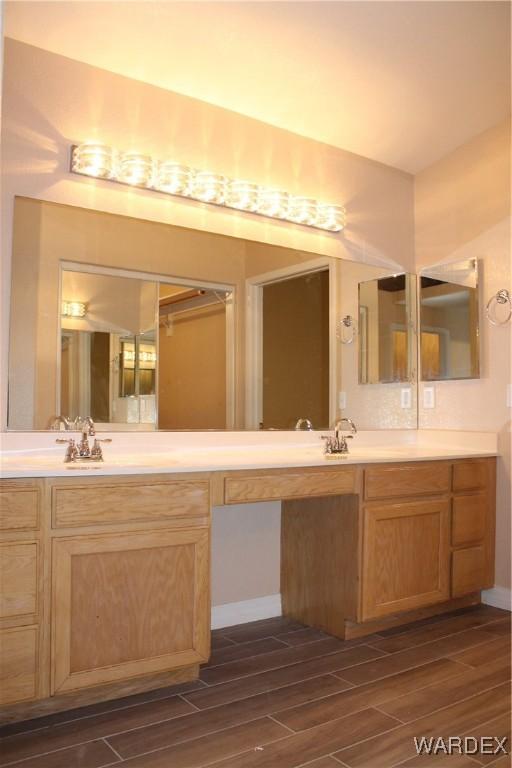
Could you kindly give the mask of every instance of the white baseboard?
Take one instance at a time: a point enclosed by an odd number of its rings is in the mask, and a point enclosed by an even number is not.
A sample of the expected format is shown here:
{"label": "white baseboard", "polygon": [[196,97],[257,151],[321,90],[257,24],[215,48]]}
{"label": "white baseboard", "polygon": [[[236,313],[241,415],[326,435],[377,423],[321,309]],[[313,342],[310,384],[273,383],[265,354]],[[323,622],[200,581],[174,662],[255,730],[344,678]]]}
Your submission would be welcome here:
{"label": "white baseboard", "polygon": [[488,590],[482,591],[482,602],[489,605],[506,610],[512,611],[512,595],[511,590],[503,587],[498,586]]}
{"label": "white baseboard", "polygon": [[225,604],[212,607],[211,616],[211,625],[212,629],[216,629],[268,618],[271,618],[282,615],[281,594],[275,594],[244,601]]}

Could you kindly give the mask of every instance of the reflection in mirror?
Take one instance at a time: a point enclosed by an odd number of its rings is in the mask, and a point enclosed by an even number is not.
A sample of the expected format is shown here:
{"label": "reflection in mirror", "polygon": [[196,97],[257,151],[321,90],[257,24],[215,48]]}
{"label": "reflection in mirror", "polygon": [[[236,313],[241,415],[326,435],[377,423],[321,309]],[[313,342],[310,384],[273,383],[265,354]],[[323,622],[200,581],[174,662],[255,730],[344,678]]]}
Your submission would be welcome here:
{"label": "reflection in mirror", "polygon": [[226,290],[159,283],[159,348],[158,423],[159,429],[220,429],[233,428],[234,395],[230,375],[233,366],[231,337],[233,291]]}
{"label": "reflection in mirror", "polygon": [[[18,196],[14,208],[9,365],[8,429],[48,429],[57,416],[91,416],[101,429],[293,429],[300,419],[303,427],[326,428],[342,416],[350,416],[361,429],[416,427],[416,388],[410,387],[410,407],[402,406],[400,385],[359,386],[358,344],[343,345],[335,331],[346,314],[358,319],[358,284],[390,276],[388,267],[331,258],[300,250]],[[402,382],[408,368],[397,340],[395,358],[379,364],[377,372],[385,380]],[[370,351],[372,326],[370,315],[361,321],[362,345]],[[369,355],[361,377],[369,380],[375,365]],[[397,301],[397,310],[405,311],[398,291],[389,291]]]}
{"label": "reflection in mirror", "polygon": [[317,429],[329,428],[329,269],[323,269],[309,273],[263,285],[262,290],[263,355],[262,376],[262,428],[294,429],[299,418],[307,419]]}
{"label": "reflection in mirror", "polygon": [[62,310],[61,314],[60,401],[59,413],[72,421],[79,417],[91,416],[95,422],[156,425],[156,333],[155,329],[157,284],[153,282],[103,274],[63,270],[61,280]]}
{"label": "reflection in mirror", "polygon": [[408,382],[414,380],[415,340],[413,317],[415,310],[415,276],[407,274],[388,276],[359,283],[359,383],[366,384],[401,382]]}
{"label": "reflection in mirror", "polygon": [[478,267],[476,259],[469,259],[422,270],[420,278],[420,324],[421,378],[426,381],[471,378],[479,378],[478,280]]}

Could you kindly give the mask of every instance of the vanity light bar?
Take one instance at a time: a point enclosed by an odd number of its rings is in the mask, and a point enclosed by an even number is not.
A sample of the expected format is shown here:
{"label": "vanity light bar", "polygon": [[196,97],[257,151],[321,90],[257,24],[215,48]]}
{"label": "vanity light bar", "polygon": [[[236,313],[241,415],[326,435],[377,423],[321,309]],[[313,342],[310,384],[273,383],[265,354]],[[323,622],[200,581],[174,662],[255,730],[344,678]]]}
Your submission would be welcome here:
{"label": "vanity light bar", "polygon": [[343,206],[321,202],[311,198],[291,195],[285,191],[261,186],[253,182],[231,178],[182,165],[172,161],[158,161],[148,155],[132,152],[122,152],[101,143],[88,142],[72,147],[71,172],[82,175],[104,179],[239,210],[332,232],[339,232],[345,227],[345,210]]}
{"label": "vanity light bar", "polygon": [[70,301],[63,300],[61,307],[61,315],[64,317],[84,317],[86,314],[86,304],[82,302]]}

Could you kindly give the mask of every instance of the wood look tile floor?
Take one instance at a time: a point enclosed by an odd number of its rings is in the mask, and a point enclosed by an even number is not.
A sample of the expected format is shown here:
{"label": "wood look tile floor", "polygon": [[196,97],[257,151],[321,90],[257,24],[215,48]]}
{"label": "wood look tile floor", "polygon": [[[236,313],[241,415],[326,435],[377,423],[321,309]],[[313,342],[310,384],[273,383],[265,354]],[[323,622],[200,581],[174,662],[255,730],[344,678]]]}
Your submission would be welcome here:
{"label": "wood look tile floor", "polygon": [[14,765],[24,768],[101,768],[108,765],[135,768],[327,768],[415,768],[423,766],[441,768],[511,767],[511,756],[485,754],[416,756],[414,737],[507,737],[507,752],[512,751],[510,720],[510,613],[482,605],[347,642],[343,642],[281,617],[215,631],[212,637],[212,655],[197,681],[0,728],[0,766]]}

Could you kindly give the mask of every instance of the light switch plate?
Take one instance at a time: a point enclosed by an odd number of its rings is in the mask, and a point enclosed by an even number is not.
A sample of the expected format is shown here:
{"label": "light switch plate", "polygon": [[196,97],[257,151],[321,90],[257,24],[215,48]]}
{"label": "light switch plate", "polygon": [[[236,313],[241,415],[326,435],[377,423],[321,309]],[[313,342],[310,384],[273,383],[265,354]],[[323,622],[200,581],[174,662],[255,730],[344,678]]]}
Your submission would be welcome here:
{"label": "light switch plate", "polygon": [[512,384],[508,384],[507,387],[507,407],[512,408]]}
{"label": "light switch plate", "polygon": [[346,391],[339,391],[338,394],[338,406],[340,410],[345,410],[347,406],[347,395]]}
{"label": "light switch plate", "polygon": [[423,387],[423,405],[424,409],[433,409],[435,406],[435,389],[433,386]]}
{"label": "light switch plate", "polygon": [[412,395],[411,388],[402,388],[400,391],[400,403],[402,409],[410,409],[412,406]]}

